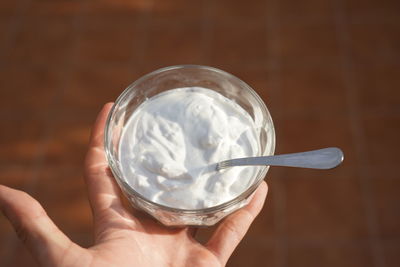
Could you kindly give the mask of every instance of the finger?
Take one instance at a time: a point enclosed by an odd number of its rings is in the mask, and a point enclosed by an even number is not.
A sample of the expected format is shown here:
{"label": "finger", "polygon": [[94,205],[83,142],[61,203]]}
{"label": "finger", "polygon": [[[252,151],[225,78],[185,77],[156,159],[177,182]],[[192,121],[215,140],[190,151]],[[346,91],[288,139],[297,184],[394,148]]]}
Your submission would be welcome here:
{"label": "finger", "polygon": [[0,185],[0,209],[12,224],[18,236],[31,252],[36,259],[40,262],[47,260],[51,261],[56,259],[61,255],[69,248],[76,245],[72,243],[70,239],[61,232],[48,216],[40,204],[30,196],[24,192]]}
{"label": "finger", "polygon": [[258,188],[249,204],[245,207],[237,211],[223,220],[205,246],[219,257],[220,261],[224,264],[226,263],[232,253],[244,236],[252,223],[261,210],[265,201],[268,189],[267,184],[263,181]]}
{"label": "finger", "polygon": [[99,114],[93,127],[90,139],[89,146],[85,161],[85,181],[86,181],[89,199],[95,217],[100,213],[111,208],[115,210],[122,209],[122,204],[120,198],[120,191],[109,168],[105,155],[104,146],[104,130],[108,114],[111,108],[113,103],[108,103],[103,108]]}

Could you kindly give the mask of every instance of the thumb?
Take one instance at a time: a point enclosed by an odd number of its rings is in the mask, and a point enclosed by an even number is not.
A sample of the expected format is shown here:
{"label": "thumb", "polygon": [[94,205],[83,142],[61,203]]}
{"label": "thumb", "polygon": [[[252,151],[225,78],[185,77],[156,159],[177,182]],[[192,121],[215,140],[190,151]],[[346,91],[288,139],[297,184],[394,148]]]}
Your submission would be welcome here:
{"label": "thumb", "polygon": [[61,232],[48,216],[43,208],[36,200],[26,193],[21,191],[12,189],[6,186],[0,185],[0,209],[12,224],[18,236],[31,252],[33,255],[40,263],[44,261],[48,262],[56,259],[69,249],[73,244],[71,240]]}

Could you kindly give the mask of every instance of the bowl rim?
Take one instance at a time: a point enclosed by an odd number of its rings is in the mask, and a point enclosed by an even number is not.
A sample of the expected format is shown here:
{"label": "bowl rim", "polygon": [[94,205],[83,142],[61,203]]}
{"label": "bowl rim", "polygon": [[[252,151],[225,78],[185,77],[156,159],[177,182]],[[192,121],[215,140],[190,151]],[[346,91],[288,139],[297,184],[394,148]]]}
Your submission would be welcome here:
{"label": "bowl rim", "polygon": [[265,114],[268,115],[263,119],[270,123],[271,139],[271,150],[269,155],[273,155],[275,151],[276,140],[274,124],[270,113],[266,105],[259,95],[246,83],[239,78],[227,72],[217,68],[202,65],[186,64],[184,65],[176,65],[160,68],[141,77],[129,85],[119,96],[115,101],[107,117],[106,124],[104,130],[104,148],[108,164],[116,181],[118,183],[124,194],[131,194],[143,201],[166,211],[185,214],[201,214],[203,215],[217,212],[228,208],[234,206],[247,198],[254,192],[264,179],[267,172],[268,172],[269,166],[264,166],[258,174],[255,180],[255,182],[239,195],[232,199],[223,203],[210,207],[198,209],[188,209],[176,208],[151,201],[136,191],[121,177],[115,169],[115,161],[110,149],[107,144],[111,144],[110,127],[116,108],[129,92],[138,84],[150,77],[163,72],[185,68],[199,69],[203,69],[215,72],[233,79],[239,82],[256,100]]}

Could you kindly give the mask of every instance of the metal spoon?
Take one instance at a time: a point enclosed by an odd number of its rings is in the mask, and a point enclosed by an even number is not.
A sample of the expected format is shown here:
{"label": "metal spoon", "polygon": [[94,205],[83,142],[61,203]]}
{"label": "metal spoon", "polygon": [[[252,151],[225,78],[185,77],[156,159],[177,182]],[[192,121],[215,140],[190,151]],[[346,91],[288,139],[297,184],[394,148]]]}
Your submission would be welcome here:
{"label": "metal spoon", "polygon": [[339,165],[344,159],[344,155],[341,149],[335,147],[331,147],[322,149],[304,152],[288,154],[269,156],[253,157],[233,159],[224,161],[217,163],[216,168],[218,170],[230,167],[237,166],[259,165],[276,166],[299,167],[303,168],[322,169],[330,169],[335,167]]}

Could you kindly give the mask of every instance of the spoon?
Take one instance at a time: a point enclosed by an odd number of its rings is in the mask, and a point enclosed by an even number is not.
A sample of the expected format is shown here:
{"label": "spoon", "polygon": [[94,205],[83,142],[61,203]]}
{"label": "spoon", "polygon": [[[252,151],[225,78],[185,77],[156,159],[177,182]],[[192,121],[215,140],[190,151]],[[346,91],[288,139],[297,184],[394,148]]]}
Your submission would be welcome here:
{"label": "spoon", "polygon": [[318,169],[329,169],[333,168],[337,166],[343,161],[344,157],[342,150],[338,148],[334,147],[321,149],[304,152],[269,156],[254,157],[240,158],[228,160],[217,163],[216,170],[220,170],[226,168],[236,166],[262,165],[271,166],[279,166],[296,167]]}

